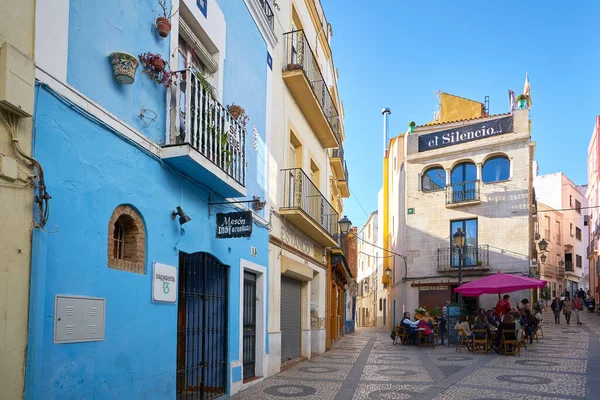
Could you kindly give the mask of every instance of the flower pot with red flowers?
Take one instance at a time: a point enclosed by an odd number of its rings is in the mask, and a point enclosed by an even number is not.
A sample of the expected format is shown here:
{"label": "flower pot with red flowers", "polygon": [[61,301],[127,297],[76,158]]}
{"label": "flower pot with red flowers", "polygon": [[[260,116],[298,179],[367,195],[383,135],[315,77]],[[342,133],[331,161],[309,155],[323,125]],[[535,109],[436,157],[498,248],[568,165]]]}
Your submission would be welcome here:
{"label": "flower pot with red flowers", "polygon": [[143,68],[142,73],[148,75],[150,79],[154,81],[159,84],[164,84],[168,88],[171,84],[171,79],[173,74],[168,68],[168,63],[162,59],[161,55],[148,52],[138,56]]}
{"label": "flower pot with red flowers", "polygon": [[164,38],[168,37],[171,30],[171,23],[170,18],[176,13],[172,13],[172,4],[169,9],[166,4],[166,0],[158,0],[158,4],[162,9],[162,13],[157,18],[155,23],[156,29],[161,37]]}

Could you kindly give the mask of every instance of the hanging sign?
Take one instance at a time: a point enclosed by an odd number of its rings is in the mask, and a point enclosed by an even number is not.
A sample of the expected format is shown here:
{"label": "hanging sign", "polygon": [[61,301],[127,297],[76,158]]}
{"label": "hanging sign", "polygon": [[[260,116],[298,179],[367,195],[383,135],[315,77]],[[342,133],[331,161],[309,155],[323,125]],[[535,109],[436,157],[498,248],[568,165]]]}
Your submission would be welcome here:
{"label": "hanging sign", "polygon": [[422,152],[450,146],[481,139],[513,132],[513,117],[510,116],[466,126],[459,127],[448,130],[441,131],[419,136],[418,151]]}
{"label": "hanging sign", "polygon": [[253,220],[252,219],[252,211],[246,211],[242,212],[220,213],[216,214],[216,238],[231,238],[250,237],[252,233]]}
{"label": "hanging sign", "polygon": [[177,270],[175,267],[155,262],[153,265],[152,294],[153,301],[170,302],[174,303],[176,301],[177,291]]}

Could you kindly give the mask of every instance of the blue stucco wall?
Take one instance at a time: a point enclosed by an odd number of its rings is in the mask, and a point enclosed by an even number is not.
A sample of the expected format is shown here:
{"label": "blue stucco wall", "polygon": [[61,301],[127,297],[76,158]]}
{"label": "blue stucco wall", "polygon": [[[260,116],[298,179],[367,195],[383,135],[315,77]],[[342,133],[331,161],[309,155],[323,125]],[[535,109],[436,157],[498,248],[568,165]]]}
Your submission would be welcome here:
{"label": "blue stucco wall", "polygon": [[[261,34],[243,1],[217,0],[219,5],[225,17],[226,23],[226,40],[227,54],[225,59],[224,72],[223,98],[224,104],[236,103],[244,107],[249,117],[247,142],[248,176],[258,178],[252,179],[247,183],[248,194],[264,193],[265,172],[266,158],[264,145],[266,136],[266,102],[267,46]],[[253,138],[252,126],[256,126],[259,136],[259,143],[263,144],[255,151],[252,146]],[[210,9],[207,15],[210,19]]]}
{"label": "blue stucco wall", "polygon": [[[221,200],[200,184],[181,176],[106,128],[67,105],[49,89],[37,86],[35,155],[44,166],[47,187],[52,196],[50,226],[57,225],[56,233],[45,234],[36,253],[44,256],[32,259],[32,268],[44,274],[31,289],[36,311],[32,316],[32,328],[39,327],[29,335],[36,352],[28,362],[27,398],[38,399],[134,399],[170,399],[175,397],[177,326],[177,305],[151,302],[152,261],[177,266],[179,252],[209,252],[230,267],[228,299],[228,360],[238,362],[240,329],[239,325],[241,284],[239,265],[242,258],[268,266],[268,230],[255,224],[251,239],[215,240],[215,213],[234,211],[230,206],[215,206],[209,211],[208,202]],[[113,51],[125,51],[136,55],[148,51],[168,56],[168,40],[161,41],[151,29],[158,5],[155,0],[90,2],[83,0],[71,0],[67,83],[154,141],[161,143],[165,136],[165,89],[151,81],[138,69],[134,85],[116,84],[107,55]],[[248,163],[247,194],[265,197],[266,63],[266,45],[244,3],[224,0],[219,3],[227,21],[227,49],[224,70],[224,105],[234,102],[243,106],[250,117],[246,149]],[[54,298],[58,293],[106,298],[106,328],[104,341],[53,345]],[[119,204],[130,204],[138,210],[146,224],[146,272],[142,275],[107,268],[108,222],[113,211]],[[178,224],[171,219],[171,211],[179,204],[192,219],[181,236]],[[158,113],[157,121],[145,129],[136,119],[142,105]],[[253,125],[258,131],[258,149],[253,149]],[[257,247],[257,257],[251,255],[251,246]]]}
{"label": "blue stucco wall", "polygon": [[[138,67],[134,83],[130,85],[118,84],[113,76],[113,70],[108,58],[109,54],[116,51],[126,52],[136,56],[148,52],[161,55],[164,60],[169,60],[169,38],[161,40],[157,32],[152,30],[160,9],[157,0],[139,0],[133,1],[111,0],[98,1],[80,0],[70,0],[67,76],[67,82],[72,86],[100,105],[156,142],[164,141],[165,136],[166,102],[166,88],[150,80],[147,75],[142,74],[142,65]],[[143,122],[136,120],[142,106],[159,114],[157,119],[149,128],[143,128]]]}

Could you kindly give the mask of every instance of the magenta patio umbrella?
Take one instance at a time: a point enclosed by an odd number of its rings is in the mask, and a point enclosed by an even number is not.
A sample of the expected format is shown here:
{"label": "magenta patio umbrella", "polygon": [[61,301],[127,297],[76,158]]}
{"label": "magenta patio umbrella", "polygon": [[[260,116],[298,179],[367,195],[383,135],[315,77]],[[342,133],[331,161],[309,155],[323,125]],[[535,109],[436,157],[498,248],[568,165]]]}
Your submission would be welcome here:
{"label": "magenta patio umbrella", "polygon": [[490,275],[462,285],[453,291],[467,297],[476,297],[485,294],[498,294],[507,293],[529,289],[544,288],[548,282],[544,280],[509,274],[503,274],[499,272],[496,274]]}

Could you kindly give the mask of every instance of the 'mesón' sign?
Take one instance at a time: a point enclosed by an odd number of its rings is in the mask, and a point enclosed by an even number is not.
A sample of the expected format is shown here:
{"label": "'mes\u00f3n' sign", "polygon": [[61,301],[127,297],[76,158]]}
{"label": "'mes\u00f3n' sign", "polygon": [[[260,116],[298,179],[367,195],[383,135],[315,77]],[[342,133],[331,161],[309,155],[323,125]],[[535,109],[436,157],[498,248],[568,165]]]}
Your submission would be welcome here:
{"label": "'mes\u00f3n' sign", "polygon": [[253,223],[251,211],[247,211],[243,212],[219,213],[216,216],[216,238],[229,238],[250,237],[252,233],[252,227]]}

